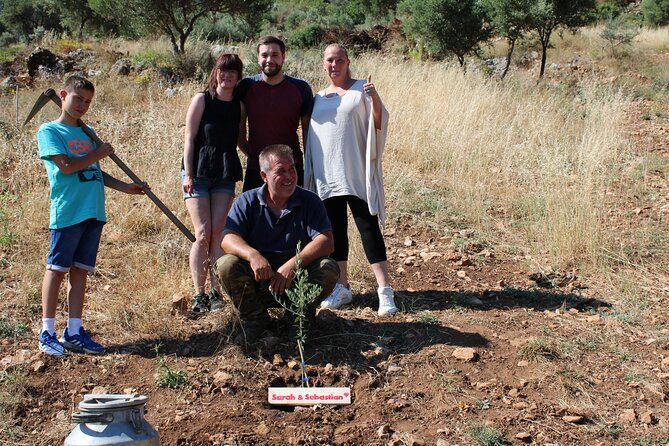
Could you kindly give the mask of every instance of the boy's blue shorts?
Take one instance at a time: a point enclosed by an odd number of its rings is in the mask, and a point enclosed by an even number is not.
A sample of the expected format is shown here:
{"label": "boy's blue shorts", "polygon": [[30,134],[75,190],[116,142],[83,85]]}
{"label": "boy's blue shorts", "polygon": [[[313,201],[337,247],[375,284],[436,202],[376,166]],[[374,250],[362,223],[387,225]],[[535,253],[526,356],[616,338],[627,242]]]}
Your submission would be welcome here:
{"label": "boy's blue shorts", "polygon": [[[183,192],[183,199],[194,198],[208,198],[215,193],[224,193],[234,197],[235,187],[235,182],[226,182],[226,183],[214,185],[209,185],[201,183],[195,183],[193,188],[192,195],[185,192]],[[181,172],[182,187],[185,176],[183,169]]]}
{"label": "boy's blue shorts", "polygon": [[103,227],[105,222],[94,219],[87,219],[80,223],[67,227],[56,229],[50,229],[51,236],[50,249],[47,259],[47,269],[62,272],[68,272],[72,266],[88,271],[94,270],[95,264]]}

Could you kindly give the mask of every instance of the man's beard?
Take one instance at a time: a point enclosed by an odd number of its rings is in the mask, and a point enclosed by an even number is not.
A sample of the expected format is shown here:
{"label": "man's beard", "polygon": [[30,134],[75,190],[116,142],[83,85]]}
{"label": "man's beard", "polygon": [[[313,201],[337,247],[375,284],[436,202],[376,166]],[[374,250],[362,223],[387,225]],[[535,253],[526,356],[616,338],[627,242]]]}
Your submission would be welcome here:
{"label": "man's beard", "polygon": [[269,77],[273,77],[280,73],[282,69],[282,65],[278,65],[276,64],[271,67],[262,67],[262,70],[265,75]]}

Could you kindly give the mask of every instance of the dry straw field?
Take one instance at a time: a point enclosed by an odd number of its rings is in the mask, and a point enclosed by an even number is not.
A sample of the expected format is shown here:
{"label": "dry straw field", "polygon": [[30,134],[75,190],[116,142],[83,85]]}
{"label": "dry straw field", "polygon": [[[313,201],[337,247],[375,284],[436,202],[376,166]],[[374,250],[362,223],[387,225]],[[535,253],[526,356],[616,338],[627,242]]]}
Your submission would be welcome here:
{"label": "dry straw field", "polygon": [[[647,147],[651,138],[634,138],[638,117],[633,117],[646,87],[634,84],[640,77],[628,74],[630,66],[668,51],[667,29],[643,32],[625,57],[610,55],[596,28],[560,39],[548,55],[567,69],[548,71],[545,81],[537,85],[535,73],[518,67],[503,83],[474,68],[464,73],[454,64],[418,62],[387,55],[361,54],[351,59],[354,78],[371,74],[392,119],[384,161],[389,221],[409,221],[414,233],[421,228],[444,237],[456,231],[471,230],[477,242],[533,271],[573,270],[616,300],[643,324],[652,299],[666,301],[669,286],[666,254],[646,261],[641,252],[645,249],[656,254],[661,246],[667,246],[666,222],[661,218],[640,221],[634,211],[643,201],[667,198],[666,163]],[[107,191],[108,223],[104,230],[97,272],[90,278],[86,317],[104,338],[119,343],[140,339],[179,337],[182,326],[170,313],[173,294],[191,295],[187,256],[190,244],[148,199]],[[187,225],[191,225],[181,198],[179,172],[186,109],[193,94],[204,87],[202,81],[170,86],[141,77],[116,77],[103,74],[94,78],[98,93],[85,121],[115,146],[116,152]],[[58,110],[49,103],[29,125],[0,139],[0,275],[0,316],[23,321],[36,333],[40,320],[40,286],[48,244],[48,185],[42,162],[38,159],[35,134],[40,123],[56,118]],[[288,51],[286,72],[307,79],[315,90],[325,86],[317,52]],[[58,85],[59,80],[38,80],[33,88],[19,91],[19,117],[22,122],[41,90]],[[352,262],[354,286],[368,287],[372,282],[360,248],[356,245]],[[14,94],[0,95],[1,120],[14,123]],[[249,74],[256,71],[252,47],[240,47]],[[567,66],[575,53],[582,57],[579,75],[571,75]],[[134,43],[108,42],[117,51],[140,51]],[[107,159],[102,167],[121,179],[124,175]],[[665,176],[661,187],[652,176],[657,169]],[[163,51],[165,41],[141,46]],[[663,107],[651,97],[649,107]]]}

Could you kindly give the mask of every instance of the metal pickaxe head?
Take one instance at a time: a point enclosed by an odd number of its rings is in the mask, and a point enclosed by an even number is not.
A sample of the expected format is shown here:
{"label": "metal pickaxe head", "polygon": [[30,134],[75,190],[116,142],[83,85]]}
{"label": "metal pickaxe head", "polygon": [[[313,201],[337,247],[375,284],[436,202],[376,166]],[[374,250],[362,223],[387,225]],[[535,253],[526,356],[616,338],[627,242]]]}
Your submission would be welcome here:
{"label": "metal pickaxe head", "polygon": [[55,102],[60,108],[61,104],[61,101],[54,89],[49,88],[39,96],[30,112],[27,117],[23,125],[24,126],[43,108],[45,104],[51,101]]}

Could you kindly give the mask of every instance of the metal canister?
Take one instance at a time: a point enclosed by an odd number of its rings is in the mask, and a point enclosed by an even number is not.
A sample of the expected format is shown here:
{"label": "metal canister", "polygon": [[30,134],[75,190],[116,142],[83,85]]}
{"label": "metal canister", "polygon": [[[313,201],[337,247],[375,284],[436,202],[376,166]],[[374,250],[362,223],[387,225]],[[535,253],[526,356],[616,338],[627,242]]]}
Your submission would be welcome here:
{"label": "metal canister", "polygon": [[65,440],[64,446],[100,446],[104,445],[125,446],[159,446],[159,434],[144,418],[148,397],[141,395],[99,394],[87,394],[79,405],[79,412],[75,412],[72,416],[72,422],[78,424]]}

